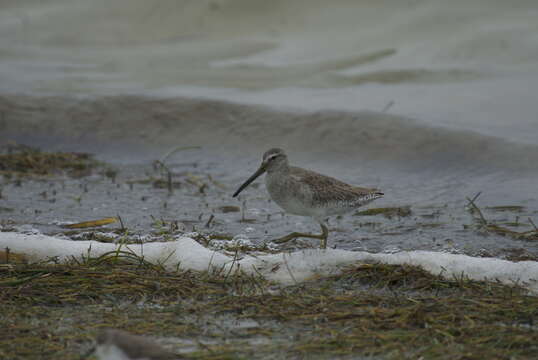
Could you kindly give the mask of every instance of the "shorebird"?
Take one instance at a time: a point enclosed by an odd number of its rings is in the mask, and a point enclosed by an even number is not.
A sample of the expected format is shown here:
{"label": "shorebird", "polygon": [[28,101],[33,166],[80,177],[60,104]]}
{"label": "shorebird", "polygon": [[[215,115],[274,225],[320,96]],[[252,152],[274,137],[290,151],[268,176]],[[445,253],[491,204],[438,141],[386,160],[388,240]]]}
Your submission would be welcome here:
{"label": "shorebird", "polygon": [[152,340],[143,336],[133,335],[122,330],[110,329],[105,329],[100,331],[97,337],[97,345],[95,354],[99,360],[166,360],[181,359],[181,357],[166,350]]}
{"label": "shorebird", "polygon": [[352,186],[331,177],[308,170],[289,165],[287,155],[282,149],[272,148],[264,153],[261,164],[257,171],[241,185],[233,195],[234,198],[245,188],[263,173],[267,172],[265,180],[267,190],[271,198],[284,210],[290,214],[311,217],[321,225],[322,234],[311,234],[295,232],[275,240],[276,243],[283,243],[299,237],[321,239],[321,249],[326,249],[328,229],[325,219],[330,216],[343,214],[355,209],[385,195],[377,189]]}

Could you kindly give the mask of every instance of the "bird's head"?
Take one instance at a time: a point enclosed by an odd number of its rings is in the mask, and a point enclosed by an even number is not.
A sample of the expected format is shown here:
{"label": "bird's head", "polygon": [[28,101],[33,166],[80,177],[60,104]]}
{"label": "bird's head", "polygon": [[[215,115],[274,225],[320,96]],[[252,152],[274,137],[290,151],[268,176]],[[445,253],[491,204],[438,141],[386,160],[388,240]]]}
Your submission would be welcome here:
{"label": "bird's head", "polygon": [[262,158],[262,162],[260,166],[256,172],[243,183],[233,195],[235,197],[245,188],[257,178],[265,172],[273,172],[288,167],[288,161],[287,156],[283,150],[279,148],[271,148],[265,152]]}

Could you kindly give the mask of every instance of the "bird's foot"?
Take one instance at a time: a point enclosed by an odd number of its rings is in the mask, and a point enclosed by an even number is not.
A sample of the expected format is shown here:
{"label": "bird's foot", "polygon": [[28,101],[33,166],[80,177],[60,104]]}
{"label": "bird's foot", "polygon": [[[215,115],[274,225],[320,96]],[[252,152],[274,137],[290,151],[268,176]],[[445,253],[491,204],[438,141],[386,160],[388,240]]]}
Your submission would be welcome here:
{"label": "bird's foot", "polygon": [[294,232],[280,238],[274,239],[273,242],[278,244],[285,243],[291,240],[302,237],[303,238],[307,238],[320,239],[321,241],[321,247],[322,249],[326,248],[327,237],[322,234],[321,235],[304,233],[303,233]]}
{"label": "bird's foot", "polygon": [[302,235],[308,235],[310,234],[305,234],[294,232],[285,236],[272,240],[272,242],[277,243],[279,244],[288,242],[288,241],[301,237],[305,237]]}

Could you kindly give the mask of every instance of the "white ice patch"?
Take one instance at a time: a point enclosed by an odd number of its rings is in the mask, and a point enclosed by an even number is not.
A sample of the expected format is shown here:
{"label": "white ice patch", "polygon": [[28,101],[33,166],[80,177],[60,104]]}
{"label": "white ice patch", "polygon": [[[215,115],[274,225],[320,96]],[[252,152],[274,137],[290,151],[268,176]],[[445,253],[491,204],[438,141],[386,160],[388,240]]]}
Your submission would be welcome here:
{"label": "white ice patch", "polygon": [[[146,260],[155,263],[161,263],[173,270],[179,264],[182,269],[206,270],[212,266],[223,267],[233,266],[249,273],[259,273],[270,280],[284,284],[304,281],[315,275],[326,275],[339,273],[342,266],[351,265],[358,262],[373,261],[396,265],[405,264],[419,266],[430,273],[448,278],[466,276],[471,279],[497,281],[507,284],[519,283],[538,295],[538,262],[532,261],[513,262],[494,258],[478,258],[465,255],[423,251],[404,251],[392,254],[375,254],[334,249],[320,250],[309,250],[260,256],[246,256],[240,260],[234,262],[232,257],[207,249],[191,238],[181,237],[177,241],[127,245],[129,249],[139,255],[143,255]],[[30,259],[35,261],[57,256],[61,260],[66,260],[73,256],[87,255],[90,247],[92,256],[97,256],[116,249],[118,245],[93,241],[74,241],[61,239],[40,234],[35,235],[6,232],[0,234],[0,248],[9,247],[13,252],[26,254]]]}

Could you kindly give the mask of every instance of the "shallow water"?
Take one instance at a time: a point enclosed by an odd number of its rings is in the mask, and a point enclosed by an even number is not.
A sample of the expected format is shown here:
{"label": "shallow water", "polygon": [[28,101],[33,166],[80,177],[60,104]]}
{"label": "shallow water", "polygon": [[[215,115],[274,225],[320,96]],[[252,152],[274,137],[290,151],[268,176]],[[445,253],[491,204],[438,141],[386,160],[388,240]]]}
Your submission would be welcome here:
{"label": "shallow water", "polygon": [[[97,151],[100,160],[114,159],[118,175],[114,181],[101,174],[79,179],[59,179],[22,181],[21,185],[4,178],[2,204],[2,219],[30,225],[49,234],[62,233],[59,224],[119,215],[131,232],[142,235],[155,231],[154,224],[156,219],[178,222],[180,231],[187,233],[196,232],[250,241],[258,246],[292,231],[318,231],[317,225],[311,219],[285,214],[270,200],[262,182],[258,181],[243,192],[238,199],[230,197],[235,189],[256,169],[258,162],[256,149],[240,154],[230,145],[213,148],[209,144],[203,148],[180,151],[168,157],[166,162],[177,185],[171,194],[165,187],[155,187],[149,179],[164,178],[163,174],[153,168],[148,157],[161,158],[167,151],[158,154],[157,146],[140,147],[138,152],[124,153],[125,148]],[[382,167],[392,162],[372,159],[356,167],[352,166],[355,158],[329,152],[314,154],[299,151],[289,154],[293,163],[336,176],[345,181],[362,185],[379,187],[386,193],[385,198],[376,201],[367,208],[388,206],[411,207],[411,216],[359,216],[352,214],[330,219],[330,235],[329,246],[345,249],[388,252],[418,249],[460,252],[475,255],[509,257],[515,254],[537,254],[536,243],[493,234],[483,234],[473,227],[473,218],[465,208],[467,197],[483,191],[476,203],[483,208],[485,216],[490,220],[522,223],[516,230],[521,231],[533,229],[526,219],[537,217],[536,199],[512,190],[532,185],[532,174],[526,169],[522,174],[529,173],[528,178],[512,179],[508,173],[483,169],[473,169],[470,163],[453,170],[433,167],[414,172],[398,167]],[[503,212],[485,207],[500,205],[522,205],[521,209]],[[317,242],[305,240],[291,243],[291,247],[317,246]],[[85,149],[81,144],[64,143],[59,147]],[[236,206],[239,211],[226,212],[225,206]]]}
{"label": "shallow water", "polygon": [[[267,6],[264,1],[230,1],[196,2],[115,0],[111,2],[55,1],[45,4],[31,0],[2,3],[0,22],[0,141],[13,140],[51,150],[89,151],[119,168],[117,185],[102,177],[65,181],[65,187],[56,182],[24,182],[22,188],[6,182],[0,206],[15,210],[1,213],[2,218],[38,224],[51,232],[55,222],[121,214],[130,225],[147,232],[153,216],[185,222],[187,230],[203,227],[212,212],[216,216],[209,231],[232,235],[242,234],[258,244],[291,231],[318,231],[310,219],[284,215],[268,198],[263,186],[246,190],[239,202],[229,196],[255,169],[264,150],[275,145],[287,149],[292,164],[321,172],[356,185],[380,187],[387,196],[369,206],[411,206],[412,216],[399,218],[345,216],[331,221],[331,247],[389,252],[399,249],[435,249],[507,256],[513,247],[537,254],[536,244],[497,235],[483,235],[462,226],[472,223],[464,198],[482,191],[478,206],[522,205],[522,212],[484,211],[489,220],[526,223],[519,230],[529,230],[528,216],[538,223],[537,142],[538,44],[535,2],[460,1],[448,3],[441,1],[340,1],[329,8],[321,1],[286,1]],[[198,150],[181,151],[167,160],[178,180],[186,184],[169,196],[167,190],[141,184],[129,186],[126,181],[155,175],[150,164],[177,146],[201,146]],[[219,206],[243,204],[251,223],[240,222],[241,213],[220,213]],[[185,172],[196,174],[209,185],[202,195],[197,186],[187,184]],[[55,204],[39,195],[52,186],[60,189]],[[207,175],[225,187],[213,184]]]}

